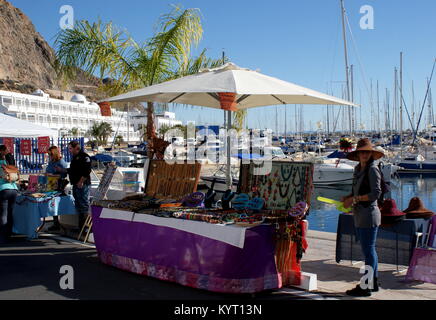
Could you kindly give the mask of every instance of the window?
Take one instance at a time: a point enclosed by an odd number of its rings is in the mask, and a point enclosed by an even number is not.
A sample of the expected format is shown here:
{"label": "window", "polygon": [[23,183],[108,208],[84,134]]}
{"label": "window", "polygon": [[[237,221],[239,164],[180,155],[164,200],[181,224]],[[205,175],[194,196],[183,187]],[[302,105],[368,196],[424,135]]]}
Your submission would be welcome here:
{"label": "window", "polygon": [[12,98],[4,97],[2,97],[3,103],[7,105],[13,104],[12,103]]}

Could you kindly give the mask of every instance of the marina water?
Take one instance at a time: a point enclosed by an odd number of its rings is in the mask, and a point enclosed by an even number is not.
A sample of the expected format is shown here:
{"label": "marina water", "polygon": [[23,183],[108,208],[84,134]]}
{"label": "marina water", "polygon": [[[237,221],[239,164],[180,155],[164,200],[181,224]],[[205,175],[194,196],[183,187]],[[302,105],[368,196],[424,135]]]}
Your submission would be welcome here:
{"label": "marina water", "polygon": [[[391,193],[384,198],[393,198],[396,202],[399,209],[403,210],[407,208],[411,197],[419,197],[423,200],[425,207],[432,211],[436,212],[436,174],[417,175],[415,174],[403,174],[398,177],[391,180]],[[311,207],[310,212],[307,218],[309,222],[309,229],[312,230],[336,233],[338,220],[339,211],[332,205],[318,201],[316,198],[320,196],[332,199],[338,200],[342,197],[351,193],[351,185],[342,187],[336,186],[315,187],[311,199]]]}

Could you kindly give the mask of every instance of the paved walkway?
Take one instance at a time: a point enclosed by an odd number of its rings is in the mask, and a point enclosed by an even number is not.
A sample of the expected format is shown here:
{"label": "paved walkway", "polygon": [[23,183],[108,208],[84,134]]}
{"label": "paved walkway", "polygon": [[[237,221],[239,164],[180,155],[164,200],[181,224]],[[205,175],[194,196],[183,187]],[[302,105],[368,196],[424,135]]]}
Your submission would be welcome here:
{"label": "paved walkway", "polygon": [[[346,291],[354,287],[362,276],[359,272],[359,268],[363,266],[363,262],[351,265],[350,261],[342,261],[339,265],[335,260],[336,234],[309,230],[308,235],[309,248],[302,260],[302,267],[303,271],[317,274],[318,282],[318,290],[317,292],[342,299],[350,299],[342,294]],[[436,300],[436,285],[416,281],[408,283],[404,282],[406,272],[398,273],[395,265],[383,264],[379,264],[379,281],[382,287],[379,292],[373,293],[371,297],[360,299],[391,300]],[[400,271],[405,269],[405,266],[400,266]]]}
{"label": "paved walkway", "polygon": [[[32,300],[64,300],[68,299],[93,300],[206,300],[210,301],[223,300],[240,301],[279,300],[324,299],[316,294],[286,288],[282,290],[264,292],[254,295],[246,294],[242,295],[222,294],[187,287],[174,283],[143,276],[120,270],[114,267],[108,266],[100,262],[93,245],[83,245],[74,240],[46,235],[41,235],[39,239],[27,241],[22,236],[14,237],[14,242],[0,246],[0,300],[13,300],[17,299]],[[60,283],[62,275],[59,268],[64,265],[72,266],[74,271],[74,289],[61,290]]]}
{"label": "paved walkway", "polygon": [[[190,300],[237,300],[251,300],[340,299],[351,299],[343,294],[348,289],[354,287],[360,277],[359,268],[362,264],[352,265],[347,261],[338,264],[334,261],[335,255],[335,234],[312,231],[308,232],[309,248],[302,261],[303,271],[318,274],[318,291],[308,293],[290,288],[254,295],[233,295],[213,293],[130,273],[102,264],[97,257],[95,249],[92,245],[85,246],[73,240],[44,235],[39,238],[28,242],[22,237],[16,237],[15,242],[0,247],[0,299],[47,299],[51,300],[68,299],[103,299]],[[405,273],[395,274],[396,266],[380,264],[381,291],[366,299],[407,299],[436,299],[436,285],[418,282],[403,283]],[[61,290],[59,282],[62,275],[59,271],[62,265],[71,265],[74,269],[74,290]]]}

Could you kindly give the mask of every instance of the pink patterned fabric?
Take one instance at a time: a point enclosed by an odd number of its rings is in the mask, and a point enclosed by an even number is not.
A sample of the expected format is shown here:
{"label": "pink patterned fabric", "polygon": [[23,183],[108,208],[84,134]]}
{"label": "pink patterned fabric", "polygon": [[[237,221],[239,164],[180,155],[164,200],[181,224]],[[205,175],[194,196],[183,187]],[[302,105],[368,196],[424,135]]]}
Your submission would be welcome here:
{"label": "pink patterned fabric", "polygon": [[176,282],[183,285],[195,288],[218,292],[233,293],[252,293],[270,289],[274,289],[282,287],[281,278],[280,274],[266,276],[261,278],[247,279],[228,279],[217,277],[186,272],[173,267],[160,266],[130,258],[124,257],[101,251],[99,253],[100,259],[103,263],[128,271],[146,276],[153,277],[162,280]]}
{"label": "pink patterned fabric", "polygon": [[434,216],[431,221],[431,230],[429,230],[429,241],[428,243],[430,248],[415,248],[413,254],[409,267],[408,272],[406,278],[407,281],[417,280],[436,284],[436,249],[434,246],[434,242],[436,234],[436,216]]}
{"label": "pink patterned fabric", "polygon": [[407,274],[406,279],[408,281],[417,280],[431,283],[436,284],[436,250],[427,249],[421,248],[415,248]]}
{"label": "pink patterned fabric", "polygon": [[429,235],[429,246],[434,247],[436,248],[436,240],[435,242],[436,234],[436,215],[434,216],[433,216],[430,223],[432,227],[431,228]]}

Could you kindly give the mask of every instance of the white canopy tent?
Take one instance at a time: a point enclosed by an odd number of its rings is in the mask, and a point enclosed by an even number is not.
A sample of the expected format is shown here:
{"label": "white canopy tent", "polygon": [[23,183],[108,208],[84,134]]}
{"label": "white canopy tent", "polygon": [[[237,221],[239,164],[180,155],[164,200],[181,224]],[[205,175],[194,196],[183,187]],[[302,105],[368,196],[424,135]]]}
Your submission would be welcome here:
{"label": "white canopy tent", "polygon": [[[356,104],[285,81],[259,73],[259,72],[239,67],[232,63],[228,63],[220,67],[213,69],[208,69],[193,75],[187,76],[136,90],[104,100],[108,102],[150,102],[173,103],[223,109],[227,111],[227,129],[231,128],[231,111],[262,106],[297,104],[336,105],[357,106]],[[230,171],[230,137],[227,137],[227,183],[229,187],[232,185]],[[236,94],[232,98],[231,109],[221,107],[225,104],[219,94]]]}
{"label": "white canopy tent", "polygon": [[10,137],[21,138],[38,137],[47,136],[55,138],[59,137],[58,136],[58,132],[49,128],[43,126],[37,125],[27,121],[21,120],[17,118],[0,113],[0,137]]}

